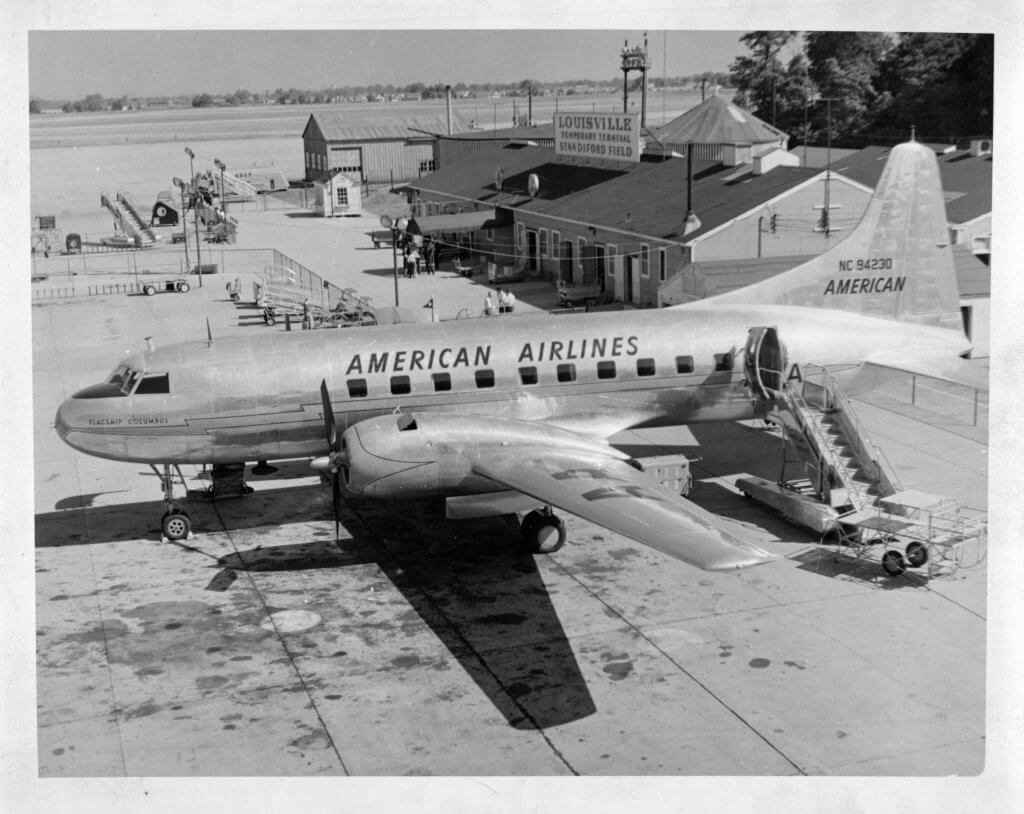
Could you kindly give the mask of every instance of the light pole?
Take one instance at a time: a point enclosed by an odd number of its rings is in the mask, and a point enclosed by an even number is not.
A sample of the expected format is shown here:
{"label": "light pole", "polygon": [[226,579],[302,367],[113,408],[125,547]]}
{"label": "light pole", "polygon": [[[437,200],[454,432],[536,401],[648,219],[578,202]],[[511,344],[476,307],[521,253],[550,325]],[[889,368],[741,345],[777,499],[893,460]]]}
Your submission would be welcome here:
{"label": "light pole", "polygon": [[[196,248],[197,260],[196,271],[198,275],[200,287],[203,287],[202,268],[201,260],[199,220],[198,208],[196,200],[197,196],[197,188],[195,184],[184,184],[181,179],[175,178],[174,181],[182,189],[183,195],[187,186],[192,205],[194,216],[197,246]],[[187,244],[187,231],[186,233],[186,246]]]}
{"label": "light pole", "polygon": [[408,223],[408,219],[404,217],[399,218],[396,220],[385,214],[380,217],[380,223],[386,229],[390,229],[392,234],[393,260],[393,271],[395,302],[395,306],[399,307],[399,290],[397,260],[397,247],[398,237],[400,233],[404,233]]}
{"label": "light pole", "polygon": [[193,184],[195,180],[194,167],[194,162],[195,154],[190,148],[186,147],[183,151],[190,157],[190,171],[189,184]]}
{"label": "light pole", "polygon": [[181,195],[181,213],[180,220],[183,231],[186,265],[186,273],[188,272],[190,264],[188,250],[187,227],[185,199],[185,183],[178,177],[173,177],[173,184],[179,188]]}
{"label": "light pole", "polygon": [[226,165],[221,160],[214,158],[214,164],[220,169],[220,189],[222,208],[225,220],[227,217],[227,198],[224,183],[224,173],[226,169]]}

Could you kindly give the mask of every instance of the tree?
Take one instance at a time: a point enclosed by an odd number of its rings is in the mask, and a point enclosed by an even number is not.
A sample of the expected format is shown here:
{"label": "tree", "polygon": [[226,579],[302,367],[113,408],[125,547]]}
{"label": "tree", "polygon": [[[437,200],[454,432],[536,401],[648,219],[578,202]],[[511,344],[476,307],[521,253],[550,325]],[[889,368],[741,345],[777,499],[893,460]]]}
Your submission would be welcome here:
{"label": "tree", "polygon": [[33,98],[29,100],[29,114],[37,114],[41,113],[41,107],[40,103],[37,99]]}
{"label": "tree", "polygon": [[191,107],[205,107],[212,106],[213,102],[213,99],[211,95],[205,93],[194,96],[191,102]]}
{"label": "tree", "polygon": [[736,104],[747,109],[770,122],[776,119],[778,86],[785,75],[785,71],[778,57],[779,51],[797,35],[792,31],[756,31],[743,35],[740,39],[753,53],[749,56],[738,57],[730,67],[730,82],[739,91],[734,98]]}
{"label": "tree", "polygon": [[91,112],[95,112],[102,111],[107,109],[107,105],[104,98],[100,93],[87,95],[81,102],[81,107],[75,109]]}
{"label": "tree", "polygon": [[833,100],[826,105],[818,104],[812,110],[811,119],[817,132],[824,133],[830,122],[833,141],[860,134],[870,123],[879,94],[875,86],[878,65],[893,44],[888,35],[874,32],[809,32],[805,41],[810,76],[820,97]]}
{"label": "tree", "polygon": [[994,56],[992,34],[945,34],[911,33],[900,35],[898,43],[879,67],[878,83],[881,93],[871,125],[879,131],[904,138],[909,137],[910,127],[915,127],[918,136],[951,141],[958,135],[992,135],[993,85]]}

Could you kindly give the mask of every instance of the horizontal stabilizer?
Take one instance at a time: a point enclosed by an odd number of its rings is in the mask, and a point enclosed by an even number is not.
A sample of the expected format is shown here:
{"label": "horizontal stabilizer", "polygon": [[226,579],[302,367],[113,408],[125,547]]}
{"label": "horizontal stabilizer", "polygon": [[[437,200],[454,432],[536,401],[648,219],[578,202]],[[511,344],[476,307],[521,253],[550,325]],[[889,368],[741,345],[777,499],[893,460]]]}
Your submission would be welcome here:
{"label": "horizontal stabilizer", "polygon": [[989,369],[951,354],[943,348],[897,348],[876,354],[865,360],[863,367],[846,388],[852,394],[864,392],[878,386],[894,372],[913,375],[940,380],[987,392],[989,388]]}

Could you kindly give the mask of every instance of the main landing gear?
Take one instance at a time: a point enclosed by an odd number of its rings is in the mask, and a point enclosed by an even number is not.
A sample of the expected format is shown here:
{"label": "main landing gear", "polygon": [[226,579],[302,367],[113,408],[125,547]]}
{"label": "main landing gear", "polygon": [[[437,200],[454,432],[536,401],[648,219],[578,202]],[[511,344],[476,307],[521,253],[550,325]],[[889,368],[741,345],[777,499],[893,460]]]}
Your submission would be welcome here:
{"label": "main landing gear", "polygon": [[554,553],[562,547],[566,540],[566,532],[564,522],[553,513],[550,507],[546,507],[542,510],[534,510],[525,515],[520,525],[520,530],[525,544],[528,550],[533,553]]}
{"label": "main landing gear", "polygon": [[171,541],[184,540],[189,538],[191,534],[191,520],[188,514],[174,499],[174,483],[175,475],[187,493],[185,481],[178,467],[164,464],[162,474],[153,464],[151,467],[161,480],[161,485],[164,495],[164,504],[166,508],[161,521],[161,527],[164,538]]}

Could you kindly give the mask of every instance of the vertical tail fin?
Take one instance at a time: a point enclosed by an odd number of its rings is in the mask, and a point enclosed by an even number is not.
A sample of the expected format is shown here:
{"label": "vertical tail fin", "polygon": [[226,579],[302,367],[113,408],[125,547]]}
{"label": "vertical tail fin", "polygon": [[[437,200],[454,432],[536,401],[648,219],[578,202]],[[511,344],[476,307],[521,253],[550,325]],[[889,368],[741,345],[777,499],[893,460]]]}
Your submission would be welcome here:
{"label": "vertical tail fin", "polygon": [[798,305],[852,311],[893,319],[956,329],[961,329],[958,292],[937,159],[932,151],[917,142],[907,142],[893,148],[874,193],[860,222],[844,240],[814,259],[768,280],[715,297],[714,302]]}

